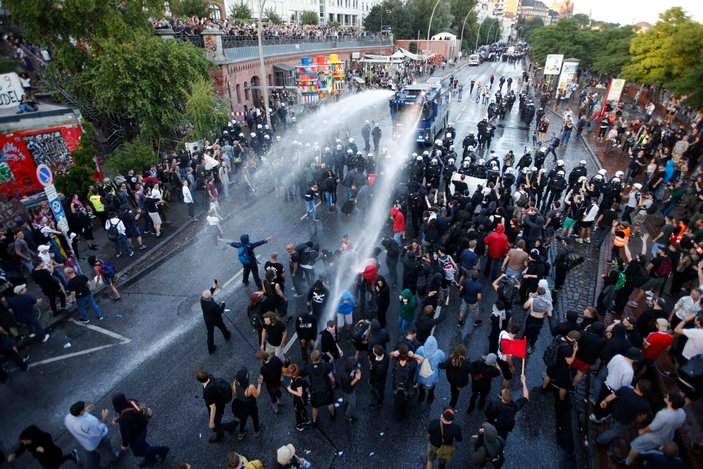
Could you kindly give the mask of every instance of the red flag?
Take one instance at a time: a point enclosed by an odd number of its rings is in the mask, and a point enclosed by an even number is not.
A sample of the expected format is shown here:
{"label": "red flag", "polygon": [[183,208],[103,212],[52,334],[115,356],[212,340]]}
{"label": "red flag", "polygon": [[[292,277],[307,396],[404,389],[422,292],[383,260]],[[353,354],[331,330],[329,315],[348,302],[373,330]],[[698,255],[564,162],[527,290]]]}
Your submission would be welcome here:
{"label": "red flag", "polygon": [[516,339],[512,340],[508,339],[503,339],[501,342],[501,350],[502,354],[507,355],[511,355],[523,358],[524,360],[526,357],[526,352],[527,342],[526,337],[522,339]]}

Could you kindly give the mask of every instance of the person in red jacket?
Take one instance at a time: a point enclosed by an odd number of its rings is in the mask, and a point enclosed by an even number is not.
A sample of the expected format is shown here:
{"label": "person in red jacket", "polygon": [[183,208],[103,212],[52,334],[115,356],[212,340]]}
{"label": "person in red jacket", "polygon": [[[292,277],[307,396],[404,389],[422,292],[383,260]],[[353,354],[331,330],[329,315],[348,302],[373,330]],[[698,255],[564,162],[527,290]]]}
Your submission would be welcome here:
{"label": "person in red jacket", "polygon": [[403,213],[399,210],[394,207],[391,210],[391,214],[390,216],[393,221],[393,238],[397,243],[399,247],[402,247],[402,242],[405,238],[406,225],[405,220]]}
{"label": "person in red jacket", "polygon": [[484,277],[490,277],[491,281],[496,279],[500,271],[500,266],[503,258],[507,253],[510,247],[510,245],[507,237],[504,233],[504,224],[499,224],[495,231],[485,236],[483,241],[487,249],[487,257],[484,272]]}

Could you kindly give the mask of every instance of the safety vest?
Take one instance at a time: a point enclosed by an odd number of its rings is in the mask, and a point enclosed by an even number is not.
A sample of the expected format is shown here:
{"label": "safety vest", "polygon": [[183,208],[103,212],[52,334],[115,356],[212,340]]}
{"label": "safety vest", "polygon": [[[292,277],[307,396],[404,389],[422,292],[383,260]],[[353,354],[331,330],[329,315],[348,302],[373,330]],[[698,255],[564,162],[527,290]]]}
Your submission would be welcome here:
{"label": "safety vest", "polygon": [[94,208],[95,208],[96,212],[104,212],[105,209],[103,204],[101,201],[101,196],[96,194],[90,196],[89,199]]}
{"label": "safety vest", "polygon": [[[616,234],[614,241],[614,246],[621,248],[625,247],[626,241],[629,238],[630,234],[630,227],[625,227],[627,228],[623,228],[616,231]],[[622,232],[623,233],[622,237],[617,234],[618,232]]]}
{"label": "safety vest", "polygon": [[668,240],[668,244],[680,244],[683,237],[687,228],[686,224],[680,223],[678,226],[679,230],[677,234],[672,234]]}

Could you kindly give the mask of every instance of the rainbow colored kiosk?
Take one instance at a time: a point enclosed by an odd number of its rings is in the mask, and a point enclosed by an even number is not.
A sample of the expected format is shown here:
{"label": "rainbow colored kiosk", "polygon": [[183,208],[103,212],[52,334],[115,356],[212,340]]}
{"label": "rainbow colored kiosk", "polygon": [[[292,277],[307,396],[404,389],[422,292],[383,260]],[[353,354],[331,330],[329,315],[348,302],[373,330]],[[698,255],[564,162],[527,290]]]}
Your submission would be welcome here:
{"label": "rainbow colored kiosk", "polygon": [[344,84],[344,79],[345,75],[343,62],[339,60],[338,54],[331,54],[328,62],[323,55],[316,56],[314,64],[309,57],[301,57],[301,62],[296,68],[296,82],[301,91],[302,101],[305,103],[315,103],[329,96],[335,95],[342,91]]}

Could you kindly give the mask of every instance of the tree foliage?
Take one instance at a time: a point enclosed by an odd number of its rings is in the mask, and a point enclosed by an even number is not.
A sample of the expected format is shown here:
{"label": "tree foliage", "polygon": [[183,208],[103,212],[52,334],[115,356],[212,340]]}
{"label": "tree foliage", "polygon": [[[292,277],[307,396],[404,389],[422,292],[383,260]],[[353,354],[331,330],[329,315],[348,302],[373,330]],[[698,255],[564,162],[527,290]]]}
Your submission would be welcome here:
{"label": "tree foliage", "polygon": [[363,25],[367,30],[376,32],[389,27],[396,38],[401,39],[415,37],[417,33],[412,31],[412,21],[410,11],[401,0],[385,0],[385,1],[372,7],[368,15],[364,18]]}
{"label": "tree foliage", "polygon": [[703,108],[703,89],[701,85],[703,77],[703,65],[700,59],[703,48],[703,25],[694,21],[679,7],[674,7],[660,14],[660,19],[651,30],[640,34],[632,39],[630,50],[632,57],[631,61],[623,67],[624,76],[633,82],[654,84],[671,89],[678,97],[684,97],[687,104],[695,108]]}
{"label": "tree foliage", "polygon": [[241,2],[235,3],[230,4],[230,11],[232,18],[236,19],[245,20],[251,20],[252,16],[252,12],[250,8],[247,3],[243,0],[239,1]]}
{"label": "tree foliage", "polygon": [[264,14],[268,20],[272,23],[276,25],[282,24],[283,22],[282,18],[280,16],[275,8],[268,8],[264,13]]}
{"label": "tree foliage", "polygon": [[208,139],[212,141],[212,137],[225,126],[228,120],[228,115],[225,103],[214,91],[212,81],[207,78],[202,78],[194,82],[186,104],[185,109],[192,127],[189,139],[194,140]]}
{"label": "tree foliage", "polygon": [[138,171],[147,168],[151,165],[156,163],[158,159],[151,143],[138,139],[134,140],[134,141],[122,144],[116,149],[114,153],[107,161],[106,166],[119,174],[125,175],[130,169],[134,169]]}
{"label": "tree foliage", "polygon": [[81,135],[79,145],[72,153],[73,164],[65,175],[57,175],[55,182],[57,190],[67,195],[77,193],[82,196],[87,193],[88,187],[92,182],[92,178],[96,168],[94,159],[97,154],[94,139],[94,128],[89,122],[82,122],[83,133]]}
{"label": "tree foliage", "polygon": [[173,16],[178,17],[190,17],[194,16],[199,17],[207,17],[209,13],[210,2],[207,0],[169,0],[169,8]]}
{"label": "tree foliage", "polygon": [[523,38],[527,37],[530,32],[536,29],[540,28],[544,26],[544,22],[541,18],[537,17],[531,17],[526,19],[524,16],[520,16],[516,22],[516,26],[517,36]]}
{"label": "tree foliage", "polygon": [[310,10],[306,10],[301,14],[300,19],[301,24],[306,25],[317,25],[319,22],[319,16],[317,12]]}

